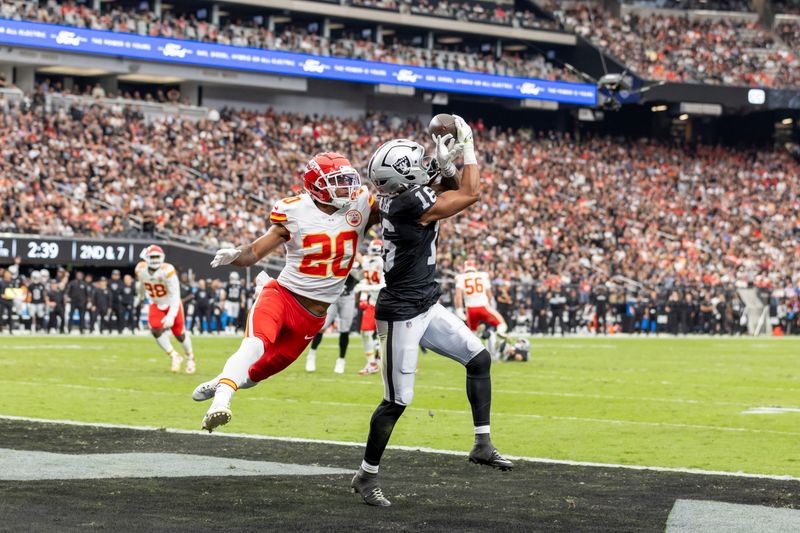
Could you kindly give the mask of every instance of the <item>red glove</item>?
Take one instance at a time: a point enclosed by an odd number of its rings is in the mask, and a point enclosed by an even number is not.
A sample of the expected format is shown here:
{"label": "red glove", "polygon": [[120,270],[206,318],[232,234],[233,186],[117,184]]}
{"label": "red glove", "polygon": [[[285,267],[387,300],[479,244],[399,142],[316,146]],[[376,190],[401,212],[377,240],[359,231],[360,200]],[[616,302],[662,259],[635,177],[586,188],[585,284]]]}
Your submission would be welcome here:
{"label": "red glove", "polygon": [[369,304],[367,300],[366,299],[364,300],[360,300],[359,305],[359,307],[362,311],[367,309],[369,306]]}

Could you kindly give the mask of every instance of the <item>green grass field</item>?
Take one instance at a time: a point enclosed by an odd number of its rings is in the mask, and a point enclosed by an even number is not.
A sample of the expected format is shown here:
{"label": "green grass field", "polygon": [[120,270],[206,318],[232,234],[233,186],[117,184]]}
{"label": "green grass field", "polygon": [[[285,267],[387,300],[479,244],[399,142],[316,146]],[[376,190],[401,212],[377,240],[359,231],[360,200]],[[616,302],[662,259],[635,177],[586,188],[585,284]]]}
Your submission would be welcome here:
{"label": "green grass field", "polygon": [[[600,338],[596,339],[533,339],[532,362],[499,364],[493,367],[493,441],[506,454],[584,461],[670,467],[681,467],[800,476],[800,411],[777,414],[742,414],[753,407],[800,408],[800,339],[628,339]],[[81,338],[77,337],[1,337],[0,342],[0,384],[4,393],[0,414],[42,418],[197,429],[207,405],[191,401],[190,394],[196,384],[214,376],[240,341],[236,338],[194,338],[199,370],[195,376],[170,374],[168,360],[150,337]],[[352,336],[346,375],[333,375],[336,340],[326,339],[321,348],[317,374],[305,374],[302,360],[256,388],[238,392],[233,402],[234,420],[224,429],[231,432],[362,442],[365,438],[371,413],[383,394],[379,374],[361,378],[356,373],[363,363],[358,337]],[[397,425],[392,443],[466,451],[471,443],[471,419],[464,389],[465,374],[462,366],[434,354],[421,357],[414,403]]]}

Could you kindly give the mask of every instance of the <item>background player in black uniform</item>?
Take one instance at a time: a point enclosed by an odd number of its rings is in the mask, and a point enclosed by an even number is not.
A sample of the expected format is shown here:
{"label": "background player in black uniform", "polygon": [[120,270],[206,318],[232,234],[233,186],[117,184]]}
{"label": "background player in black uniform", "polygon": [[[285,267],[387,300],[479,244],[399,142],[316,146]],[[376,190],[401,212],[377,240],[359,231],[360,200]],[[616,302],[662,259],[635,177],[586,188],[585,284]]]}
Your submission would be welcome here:
{"label": "background player in black uniform", "polygon": [[75,278],[69,282],[66,288],[66,292],[68,308],[66,314],[68,334],[72,329],[72,314],[76,309],[78,312],[78,317],[80,332],[83,333],[86,328],[85,323],[85,317],[88,301],[88,293],[87,284],[81,271],[75,272]]}
{"label": "background player in black uniform", "polygon": [[54,329],[63,334],[65,331],[65,302],[64,291],[58,285],[57,280],[51,280],[47,292],[47,297],[49,312],[47,327],[48,332]]}
{"label": "background player in black uniform", "polygon": [[240,315],[244,305],[244,300],[245,292],[241,282],[238,272],[231,272],[229,276],[229,280],[225,287],[224,314],[224,330],[233,333],[241,329]]}
{"label": "background player in black uniform", "polygon": [[122,327],[121,324],[122,319],[121,314],[120,297],[120,293],[122,286],[121,274],[118,269],[114,269],[111,274],[111,278],[108,282],[108,288],[111,296],[110,311],[110,320],[109,329],[114,328],[121,332]]}
{"label": "background player in black uniform", "polygon": [[[479,173],[469,126],[457,116],[458,142],[449,135],[435,139],[437,169],[425,163],[423,146],[406,139],[389,141],[379,148],[369,162],[368,177],[378,189],[384,246],[383,253],[386,286],[380,292],[376,306],[376,322],[384,349],[385,359],[382,371],[385,391],[384,398],[373,414],[363,461],[350,486],[370,505],[387,506],[391,504],[383,494],[378,484],[378,466],[395,424],[412,400],[419,345],[464,364],[467,371],[467,395],[471,405],[475,432],[475,444],[468,458],[474,462],[509,469],[514,465],[501,456],[493,446],[489,437],[491,394],[490,368],[491,356],[477,337],[451,312],[438,303],[441,292],[436,280],[436,244],[438,233],[438,221],[455,215],[479,200]],[[443,192],[439,197],[430,186],[432,169],[445,180],[451,180],[458,174],[452,159],[464,150],[464,172],[458,189]]]}
{"label": "background player in black uniform", "polygon": [[92,294],[92,313],[91,330],[100,332],[107,331],[111,332],[112,297],[111,292],[107,285],[107,280],[104,276],[97,281]]}
{"label": "background player in black uniform", "polygon": [[136,288],[134,285],[132,276],[125,274],[119,296],[119,316],[117,324],[118,333],[122,333],[123,328],[127,328],[132,332],[136,331],[137,327],[136,304]]}
{"label": "background player in black uniform", "polygon": [[42,281],[42,277],[40,271],[34,270],[31,274],[31,281],[28,287],[28,307],[31,318],[31,332],[35,332],[38,330],[46,330],[45,321],[47,314],[47,302],[46,289]]}

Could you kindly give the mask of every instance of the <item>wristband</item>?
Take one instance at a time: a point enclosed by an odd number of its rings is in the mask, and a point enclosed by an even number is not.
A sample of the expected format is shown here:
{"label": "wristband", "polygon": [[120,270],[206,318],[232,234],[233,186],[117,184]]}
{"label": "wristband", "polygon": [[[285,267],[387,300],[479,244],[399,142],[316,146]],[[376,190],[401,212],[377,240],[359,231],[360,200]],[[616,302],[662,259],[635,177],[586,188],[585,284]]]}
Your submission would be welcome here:
{"label": "wristband", "polygon": [[463,151],[463,160],[465,165],[470,164],[477,164],[477,160],[474,148],[474,145],[470,143],[465,145]]}

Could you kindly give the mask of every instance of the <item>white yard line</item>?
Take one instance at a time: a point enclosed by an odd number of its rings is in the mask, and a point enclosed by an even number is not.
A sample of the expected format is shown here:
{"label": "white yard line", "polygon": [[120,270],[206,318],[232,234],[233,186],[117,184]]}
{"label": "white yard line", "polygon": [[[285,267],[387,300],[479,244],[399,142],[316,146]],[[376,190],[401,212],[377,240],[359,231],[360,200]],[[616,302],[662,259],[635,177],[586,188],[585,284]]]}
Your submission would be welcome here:
{"label": "white yard line", "polygon": [[[644,471],[650,471],[746,478],[765,479],[785,481],[800,481],[800,477],[785,475],[758,474],[742,472],[732,472],[698,469],[649,466],[563,460],[557,459],[517,456],[506,456],[513,460],[539,463],[589,467],[610,468]],[[95,427],[115,429],[126,429],[144,431],[160,431],[168,433],[186,435],[207,435],[199,430],[189,430],[147,426],[139,426],[103,423],[94,423],[66,420],[56,420],[4,415],[0,415],[0,420],[8,420],[38,423],[57,424],[84,427]],[[207,438],[235,438],[300,443],[325,444],[354,447],[363,447],[364,443],[316,439],[254,435],[236,433],[213,433]],[[424,447],[389,445],[389,449],[420,452],[463,457],[466,453],[457,451],[436,449]]]}
{"label": "white yard line", "polygon": [[754,414],[775,414],[796,413],[800,413],[800,408],[769,407],[754,407],[747,410],[741,412],[741,414],[749,415]]}

